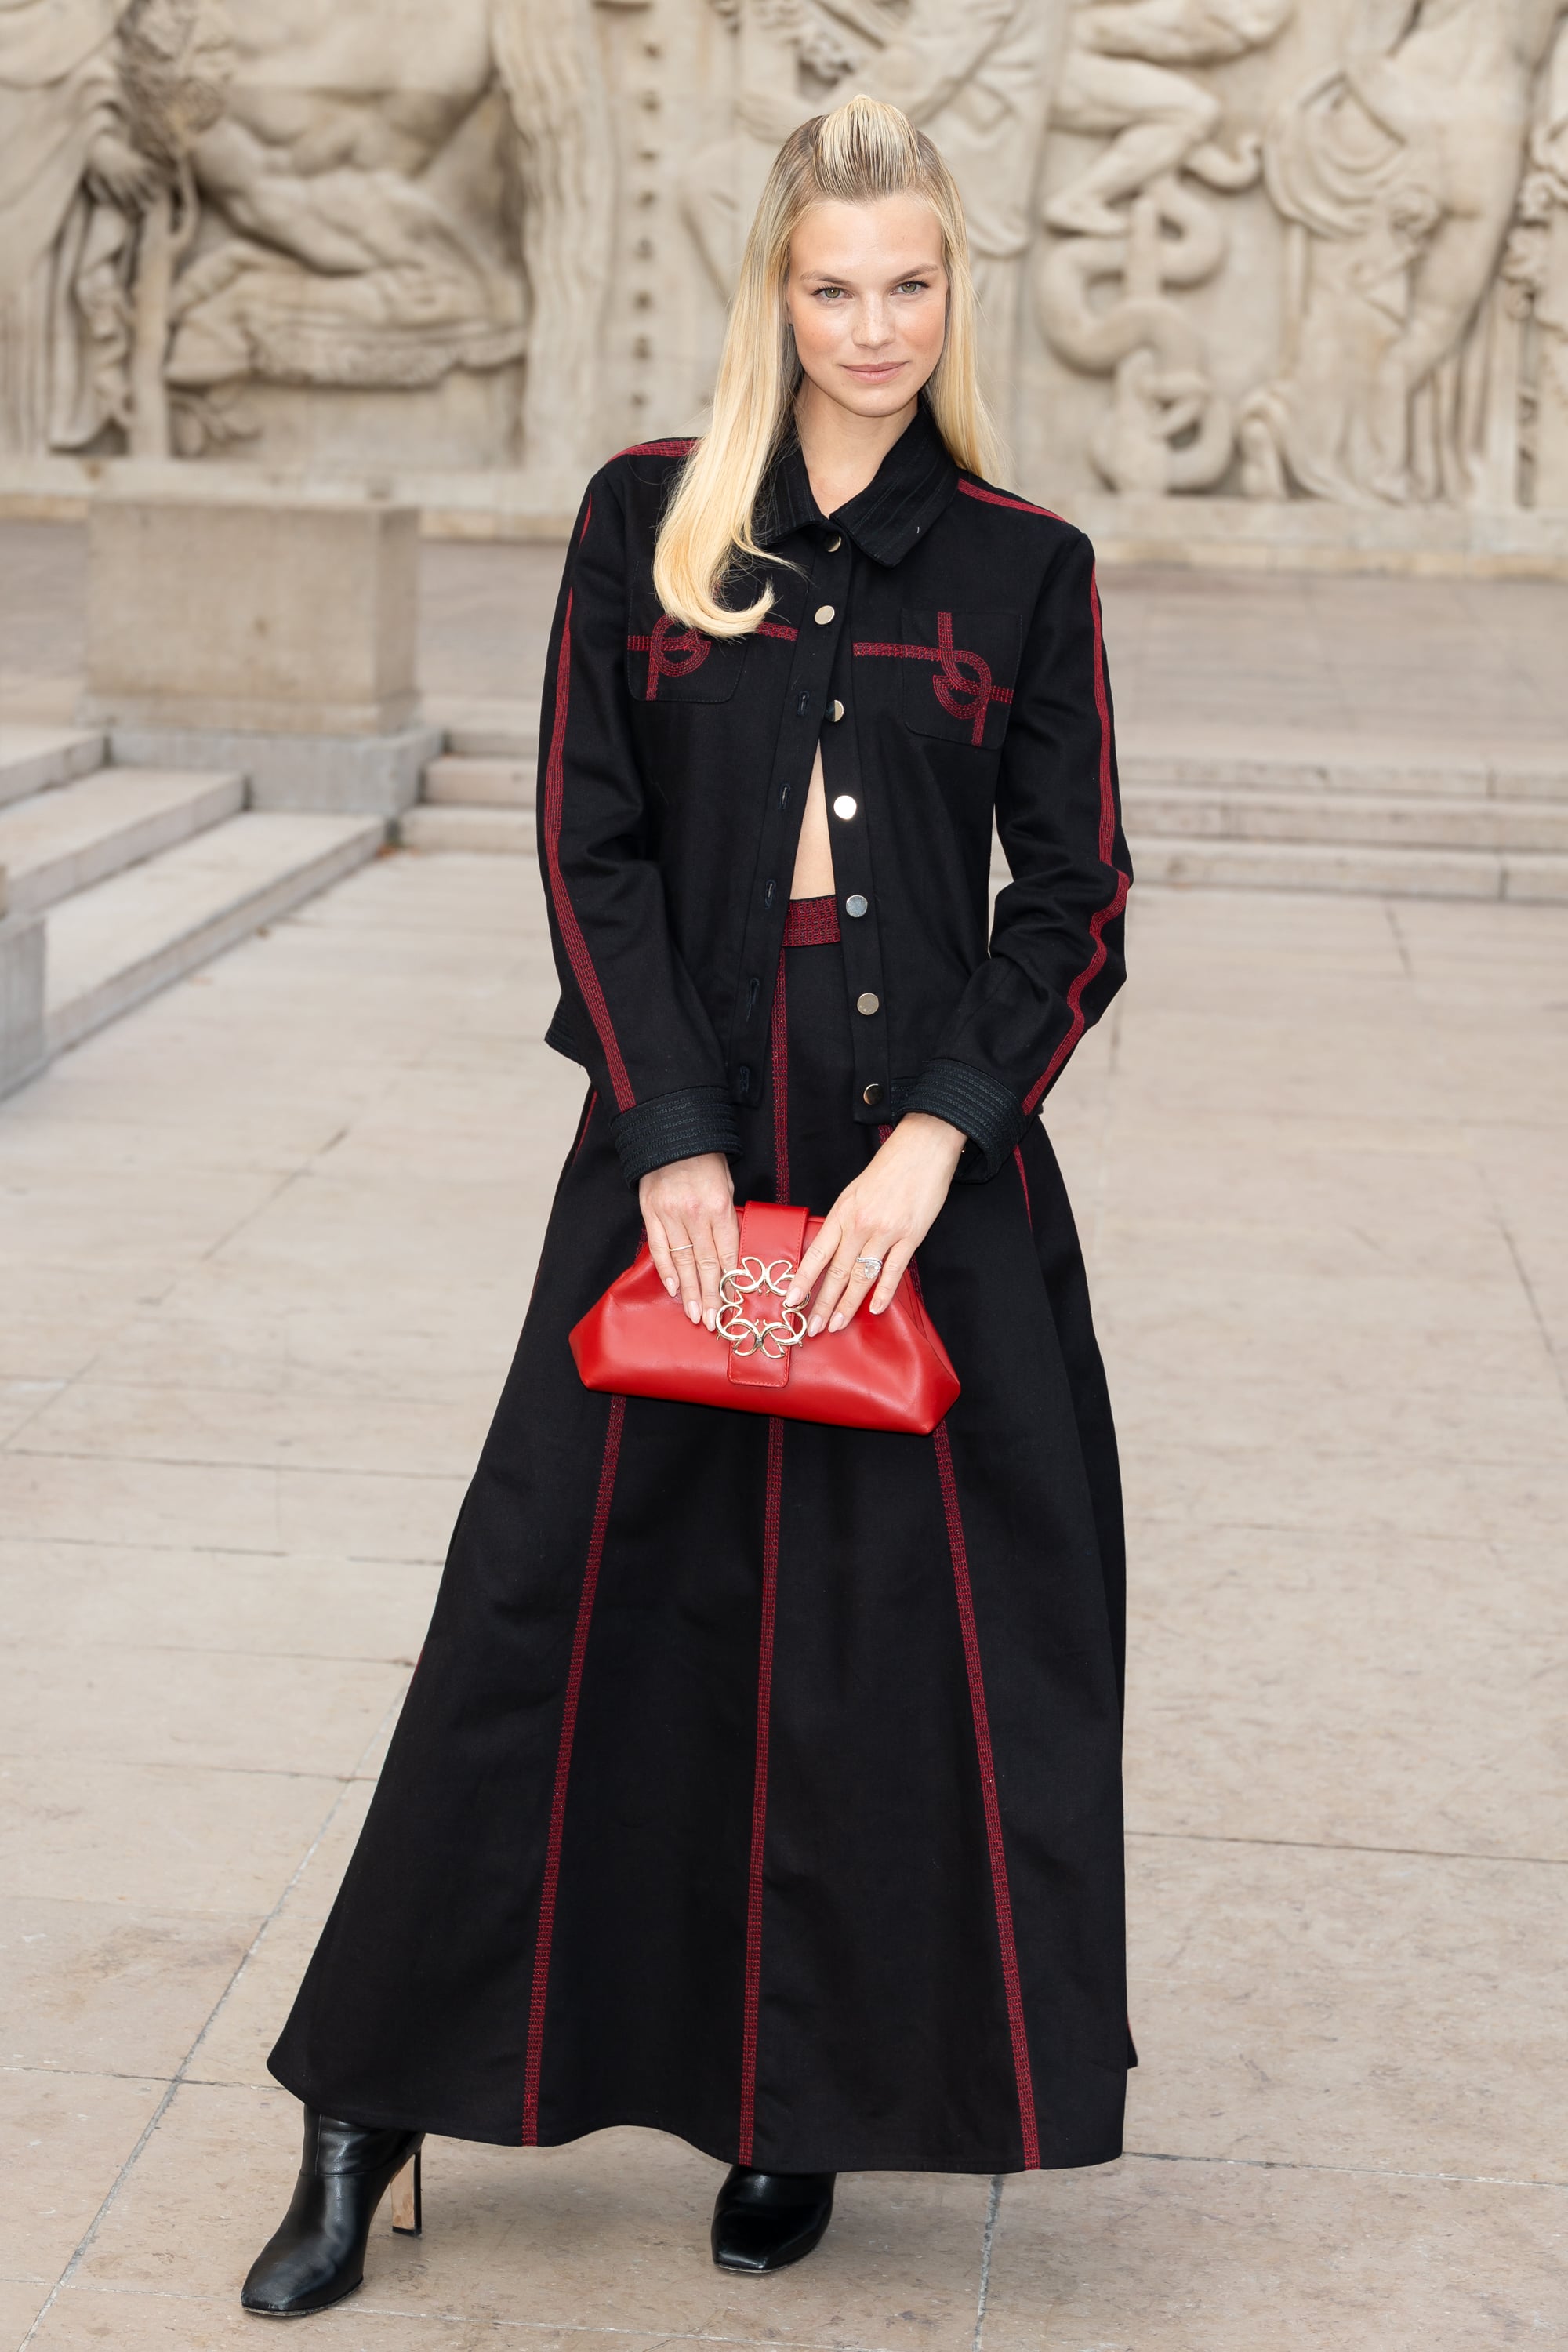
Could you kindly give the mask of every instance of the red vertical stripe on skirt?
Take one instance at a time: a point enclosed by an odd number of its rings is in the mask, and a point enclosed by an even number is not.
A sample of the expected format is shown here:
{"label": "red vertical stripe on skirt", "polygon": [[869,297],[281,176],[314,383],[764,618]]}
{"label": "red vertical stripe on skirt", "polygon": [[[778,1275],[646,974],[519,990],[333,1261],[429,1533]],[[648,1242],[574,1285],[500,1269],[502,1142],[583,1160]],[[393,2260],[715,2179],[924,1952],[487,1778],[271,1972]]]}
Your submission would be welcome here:
{"label": "red vertical stripe on skirt", "polygon": [[748,1895],[740,2126],[737,2161],[749,2168],[752,2155],[761,1973],[769,1737],[782,1488],[784,1422],[774,1416],[769,1419],[752,1834]]}
{"label": "red vertical stripe on skirt", "polygon": [[1038,2137],[1006,1866],[984,1683],[963,1524],[947,1428],[942,1423],[933,1434],[965,1659],[981,1780],[997,1927],[1020,2116],[1025,2168],[1039,2168]]}
{"label": "red vertical stripe on skirt", "polygon": [[525,2065],[522,2145],[537,2145],[539,2090],[545,2010],[567,1789],[584,1658],[615,1486],[626,1408],[626,1398],[616,1395],[611,1402],[594,1519],[579,1601],[561,1726],[533,1967]]}
{"label": "red vertical stripe on skirt", "polygon": [[[771,1416],[768,1426],[752,1832],[749,1864],[738,2162],[749,2167],[752,2154],[761,1975],[770,1721],[781,1508],[784,1425],[780,1419]],[[770,1045],[773,1113],[775,1201],[785,1204],[790,1199],[787,1072],[788,1045],[784,950],[781,950],[771,1023]]]}
{"label": "red vertical stripe on skirt", "polygon": [[784,1205],[790,1202],[790,1175],[788,1143],[786,965],[786,953],[781,948],[772,1013],[770,1043],[775,1172],[775,1202]]}

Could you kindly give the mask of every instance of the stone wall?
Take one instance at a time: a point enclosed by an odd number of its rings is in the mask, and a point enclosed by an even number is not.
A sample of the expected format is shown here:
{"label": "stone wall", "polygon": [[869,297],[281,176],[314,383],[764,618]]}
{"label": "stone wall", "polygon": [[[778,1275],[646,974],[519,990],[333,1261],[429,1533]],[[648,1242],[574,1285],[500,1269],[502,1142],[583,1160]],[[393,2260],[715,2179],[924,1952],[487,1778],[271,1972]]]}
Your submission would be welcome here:
{"label": "stone wall", "polygon": [[0,0],[0,485],[59,480],[100,457],[303,476],[372,475],[478,513],[493,496],[542,518],[569,511],[587,467],[628,438],[700,425],[742,232],[773,152],[794,123],[858,87],[899,99],[944,148],[965,192],[984,308],[987,364],[1022,487],[1046,499],[1192,536],[1419,549],[1478,533],[1565,546],[1568,511],[1568,0]]}

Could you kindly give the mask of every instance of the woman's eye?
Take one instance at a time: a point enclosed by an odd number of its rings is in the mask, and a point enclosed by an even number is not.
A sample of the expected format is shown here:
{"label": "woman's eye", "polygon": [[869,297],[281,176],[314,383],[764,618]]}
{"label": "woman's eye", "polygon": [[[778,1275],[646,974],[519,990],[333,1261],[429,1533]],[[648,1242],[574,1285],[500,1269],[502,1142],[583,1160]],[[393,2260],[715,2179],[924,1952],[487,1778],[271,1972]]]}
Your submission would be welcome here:
{"label": "woman's eye", "polygon": [[844,289],[838,287],[828,286],[816,289],[817,297],[826,300],[837,300],[842,296]]}
{"label": "woman's eye", "polygon": [[894,290],[899,293],[922,293],[930,289],[928,281],[911,279],[900,283]]}

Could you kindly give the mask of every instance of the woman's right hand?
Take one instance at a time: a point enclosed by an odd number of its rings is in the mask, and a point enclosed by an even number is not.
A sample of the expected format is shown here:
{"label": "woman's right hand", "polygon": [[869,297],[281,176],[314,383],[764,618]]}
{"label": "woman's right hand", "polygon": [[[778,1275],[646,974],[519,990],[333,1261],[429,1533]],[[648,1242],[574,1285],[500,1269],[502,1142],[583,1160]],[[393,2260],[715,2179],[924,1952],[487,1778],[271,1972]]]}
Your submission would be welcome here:
{"label": "woman's right hand", "polygon": [[729,1160],[717,1151],[671,1162],[640,1178],[639,1202],[653,1262],[671,1297],[679,1296],[691,1321],[715,1328],[722,1272],[738,1262],[739,1231],[733,1202],[733,1182]]}

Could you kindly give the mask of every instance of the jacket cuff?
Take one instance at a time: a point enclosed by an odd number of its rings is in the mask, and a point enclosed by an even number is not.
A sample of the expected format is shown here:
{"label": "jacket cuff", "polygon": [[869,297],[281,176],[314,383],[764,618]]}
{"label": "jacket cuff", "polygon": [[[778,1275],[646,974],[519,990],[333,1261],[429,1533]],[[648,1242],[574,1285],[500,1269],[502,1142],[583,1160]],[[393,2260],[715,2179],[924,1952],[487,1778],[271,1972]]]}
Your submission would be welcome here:
{"label": "jacket cuff", "polygon": [[946,1058],[931,1061],[901,1103],[901,1112],[919,1111],[941,1118],[971,1137],[971,1149],[964,1153],[958,1173],[961,1181],[984,1181],[996,1175],[1026,1131],[1028,1121],[1015,1094],[996,1078],[971,1066]]}
{"label": "jacket cuff", "polygon": [[635,1105],[612,1121],[610,1127],[627,1184],[634,1188],[643,1175],[677,1160],[715,1151],[732,1156],[742,1150],[736,1112],[724,1087],[711,1086],[680,1090]]}

